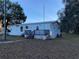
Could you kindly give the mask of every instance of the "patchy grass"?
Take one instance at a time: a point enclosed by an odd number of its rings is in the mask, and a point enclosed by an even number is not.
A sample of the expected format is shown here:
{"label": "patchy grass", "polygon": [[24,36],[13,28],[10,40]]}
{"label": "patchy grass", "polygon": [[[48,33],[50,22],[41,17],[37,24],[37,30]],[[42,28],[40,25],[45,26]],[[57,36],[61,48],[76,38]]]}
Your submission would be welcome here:
{"label": "patchy grass", "polygon": [[[20,36],[15,36],[7,35],[6,38],[8,41],[12,41],[19,40],[24,40],[24,38]],[[4,35],[0,35],[0,40],[4,40]]]}
{"label": "patchy grass", "polygon": [[65,33],[64,32],[63,37],[62,39],[70,42],[76,42],[74,43],[78,42],[79,44],[79,35],[77,34],[69,34]]}
{"label": "patchy grass", "polygon": [[[0,59],[79,59],[79,35],[73,34],[65,34],[67,33],[63,34],[63,38],[57,38],[53,40],[44,40],[46,41],[42,40],[33,40],[35,39],[31,40],[26,40],[28,39],[24,40],[24,38],[20,37],[22,38],[18,37],[17,38],[17,39],[21,39],[23,41],[11,43],[5,44],[0,44]],[[11,36],[7,38],[14,39],[17,37],[15,37],[11,37]]]}

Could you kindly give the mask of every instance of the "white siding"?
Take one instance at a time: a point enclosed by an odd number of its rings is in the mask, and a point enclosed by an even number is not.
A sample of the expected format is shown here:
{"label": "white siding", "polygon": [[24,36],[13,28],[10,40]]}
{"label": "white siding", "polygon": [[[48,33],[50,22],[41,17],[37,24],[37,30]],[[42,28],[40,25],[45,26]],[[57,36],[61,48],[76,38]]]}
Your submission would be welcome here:
{"label": "white siding", "polygon": [[[36,30],[37,26],[39,27],[39,30],[45,30],[43,29],[48,30],[50,29],[50,24],[29,24],[25,25],[21,25],[24,26],[25,31],[26,30],[33,30],[31,31]],[[26,29],[26,26],[28,26],[28,29]]]}
{"label": "white siding", "polygon": [[[57,27],[60,25],[50,22],[46,23],[37,23],[33,24],[35,23],[27,24],[23,24],[16,26],[15,25],[10,27],[11,31],[9,34],[12,35],[20,35],[26,30],[33,30],[31,31],[36,30],[37,26],[39,27],[39,30],[50,30],[50,35],[53,39],[54,38],[58,35],[56,34],[60,34],[60,29]],[[21,25],[23,27],[23,31],[22,33],[20,29]],[[26,26],[28,26],[28,29],[26,29]]]}
{"label": "white siding", "polygon": [[21,35],[23,32],[20,31],[20,25],[19,27],[15,26],[11,26],[10,28],[11,32],[8,34],[13,35]]}
{"label": "white siding", "polygon": [[53,24],[52,22],[50,25],[50,34],[52,38],[56,38],[58,33],[59,36],[60,34],[60,29],[58,24],[56,23]]}

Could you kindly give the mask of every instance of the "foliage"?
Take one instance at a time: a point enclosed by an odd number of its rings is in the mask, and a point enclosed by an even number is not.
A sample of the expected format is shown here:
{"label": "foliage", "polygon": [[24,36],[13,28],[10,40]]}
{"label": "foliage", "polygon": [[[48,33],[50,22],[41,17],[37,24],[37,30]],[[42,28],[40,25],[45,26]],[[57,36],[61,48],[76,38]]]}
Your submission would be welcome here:
{"label": "foliage", "polygon": [[[63,0],[64,4],[65,4],[65,10],[63,12],[59,13],[60,15],[59,18],[61,20],[61,24],[62,26],[61,27],[62,27],[62,30],[66,32],[69,32],[69,31],[74,31],[75,33],[79,33],[79,17],[78,16],[79,16],[79,1],[78,0]],[[63,14],[61,15],[61,14]],[[61,19],[61,18],[63,18]],[[65,14],[65,15],[64,15]],[[62,15],[63,15],[63,16]]]}
{"label": "foliage", "polygon": [[[7,23],[5,24],[9,25],[16,24],[20,24],[24,22],[25,22],[25,19],[26,21],[27,15],[26,17],[21,6],[16,2],[17,3],[12,3],[11,1],[7,0],[6,3],[6,19]],[[4,7],[4,4],[3,0],[0,0],[0,20],[5,20],[3,19],[4,17],[4,9],[1,7]],[[2,21],[2,23],[3,23],[3,22]]]}

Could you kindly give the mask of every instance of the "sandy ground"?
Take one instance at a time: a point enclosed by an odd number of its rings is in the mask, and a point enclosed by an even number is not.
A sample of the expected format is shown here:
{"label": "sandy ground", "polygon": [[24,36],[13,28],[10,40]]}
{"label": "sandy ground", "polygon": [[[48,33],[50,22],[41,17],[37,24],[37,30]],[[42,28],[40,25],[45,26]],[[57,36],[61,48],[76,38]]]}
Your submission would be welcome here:
{"label": "sandy ground", "polygon": [[[79,35],[71,34],[63,34],[63,37],[61,38],[56,39],[52,40],[44,40],[46,41],[40,40],[28,40],[22,37],[8,36],[7,35],[7,39],[10,41],[0,41],[0,59],[79,59]],[[2,38],[2,34],[0,37],[1,38]]]}
{"label": "sandy ground", "polygon": [[74,42],[73,40],[73,42],[66,40],[61,39],[59,40],[48,40],[44,41],[40,40],[25,40],[17,42],[4,44],[5,43],[0,44],[0,59],[79,59],[79,42]]}

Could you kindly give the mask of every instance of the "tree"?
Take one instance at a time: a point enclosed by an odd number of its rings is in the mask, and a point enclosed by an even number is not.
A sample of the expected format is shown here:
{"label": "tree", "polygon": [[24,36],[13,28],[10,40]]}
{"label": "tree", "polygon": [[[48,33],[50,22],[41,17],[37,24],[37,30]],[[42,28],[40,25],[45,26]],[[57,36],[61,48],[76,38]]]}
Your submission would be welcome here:
{"label": "tree", "polygon": [[15,24],[20,24],[24,22],[25,22],[26,18],[25,13],[24,15],[23,10],[19,4],[17,2],[15,5],[15,3],[11,5],[12,11],[12,13],[11,18],[15,20],[12,20],[12,23]]}
{"label": "tree", "polygon": [[65,26],[65,24],[64,24],[65,20],[63,23],[63,19],[65,15],[64,12],[64,10],[62,9],[58,11],[57,14],[59,18],[61,24],[60,25],[61,31],[65,29],[64,25]]}
{"label": "tree", "polygon": [[[26,15],[25,17],[25,15],[22,8],[17,2],[15,3],[12,2],[8,0],[6,2],[6,24],[7,24],[6,28],[9,26],[7,25],[19,24],[23,23],[23,21],[24,23],[27,17]],[[3,8],[4,4],[3,0],[0,0],[0,20],[2,20],[3,27],[4,25],[3,20],[4,16],[4,12],[2,6]]]}
{"label": "tree", "polygon": [[[64,12],[65,16],[61,16],[58,18],[62,17],[63,19],[64,20],[59,19],[61,20],[62,27],[64,27],[66,28],[62,30],[68,32],[71,30],[72,32],[72,30],[76,33],[78,33],[79,31],[79,16],[78,18],[79,14],[79,0],[63,0],[63,1],[65,5],[65,9],[63,13],[62,11],[62,15]],[[61,13],[60,12],[60,14],[61,14]],[[63,26],[63,24],[64,24],[64,25]]]}

